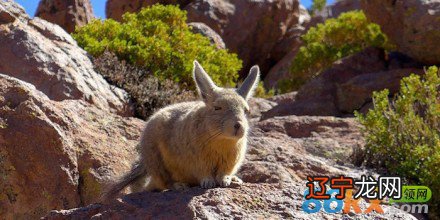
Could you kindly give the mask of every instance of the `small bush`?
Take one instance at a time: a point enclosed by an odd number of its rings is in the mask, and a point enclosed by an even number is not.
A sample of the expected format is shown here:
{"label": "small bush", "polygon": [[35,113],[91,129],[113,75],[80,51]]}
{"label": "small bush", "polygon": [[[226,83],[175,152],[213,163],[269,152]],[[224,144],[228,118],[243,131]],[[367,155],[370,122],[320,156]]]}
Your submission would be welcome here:
{"label": "small bush", "polygon": [[440,205],[440,92],[440,76],[437,67],[432,67],[427,70],[423,80],[420,76],[414,74],[408,77],[403,78],[401,82],[400,94],[395,97],[394,101],[390,102],[388,90],[373,93],[374,109],[369,111],[366,115],[356,114],[359,121],[364,126],[363,131],[366,137],[365,161],[367,165],[388,170],[388,173],[395,174],[407,178],[410,183],[429,186],[433,192],[433,198],[432,203],[436,206]]}
{"label": "small bush", "polygon": [[304,45],[299,50],[291,65],[290,71],[292,75],[291,79],[281,83],[280,90],[286,92],[298,89],[307,80],[317,75],[323,70],[329,67],[333,62],[342,58],[360,51],[370,46],[381,47],[387,47],[387,36],[381,32],[379,25],[368,22],[364,13],[360,11],[351,11],[353,12],[342,13],[338,18],[326,20],[324,24],[319,24],[315,27],[310,28],[306,34],[302,38]]}
{"label": "small bush", "polygon": [[271,89],[267,90],[264,86],[264,85],[263,81],[260,81],[255,91],[255,97],[264,98],[269,98],[274,96],[275,94],[275,93],[274,89]]}
{"label": "small bush", "polygon": [[131,97],[135,108],[135,115],[140,118],[146,119],[157,110],[167,105],[184,101],[195,100],[195,96],[193,92],[181,89],[178,84],[169,79],[159,80],[152,74],[148,70],[139,68],[129,64],[125,61],[120,61],[115,54],[106,51],[100,56],[93,60],[95,70],[103,75],[110,83],[126,90]]}
{"label": "small bush", "polygon": [[327,3],[327,1],[325,0],[312,0],[313,4],[312,2],[311,10],[311,14],[314,15],[315,12],[318,11],[322,11],[325,7]]}
{"label": "small bush", "polygon": [[96,20],[76,30],[73,36],[80,46],[96,58],[107,50],[114,53],[120,59],[149,71],[161,80],[168,79],[194,88],[191,76],[194,59],[198,60],[216,83],[223,86],[234,86],[242,65],[236,54],[230,54],[227,50],[219,49],[210,44],[209,39],[199,34],[192,33],[186,22],[186,12],[181,10],[176,6],[169,5],[165,6],[157,4],[143,9],[137,14],[124,14],[122,23],[109,19],[104,21]]}

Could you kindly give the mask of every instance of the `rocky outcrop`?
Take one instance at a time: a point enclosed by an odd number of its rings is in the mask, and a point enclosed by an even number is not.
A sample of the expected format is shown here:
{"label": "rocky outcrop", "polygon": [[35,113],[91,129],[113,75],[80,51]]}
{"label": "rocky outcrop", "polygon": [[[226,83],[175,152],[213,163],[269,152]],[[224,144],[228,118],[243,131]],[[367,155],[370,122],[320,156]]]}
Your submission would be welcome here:
{"label": "rocky outcrop", "polygon": [[371,101],[371,95],[373,91],[380,90],[387,88],[393,93],[397,92],[400,84],[400,79],[412,73],[416,73],[421,74],[423,71],[420,64],[401,54],[395,53],[385,54],[383,50],[374,48],[368,48],[363,51],[335,62],[331,67],[301,87],[296,96],[293,102],[281,104],[262,114],[262,118],[270,118],[275,116],[296,115],[341,116],[345,114],[351,114],[354,110],[358,110]]}
{"label": "rocky outcrop", "polygon": [[0,53],[2,57],[0,60],[0,72],[30,83],[45,94],[52,100],[60,101],[68,99],[84,100],[102,109],[126,115],[130,113],[127,106],[127,95],[123,90],[110,86],[101,75],[97,73],[93,70],[93,66],[85,51],[78,47],[76,43],[71,36],[58,26],[48,22],[39,18],[31,19],[25,14],[23,9],[13,1],[0,1],[0,8]]}
{"label": "rocky outcrop", "polygon": [[336,89],[337,105],[339,110],[343,112],[352,112],[356,110],[360,110],[363,106],[371,102],[371,96],[374,91],[379,91],[384,89],[388,89],[391,94],[399,93],[400,85],[400,80],[404,77],[408,76],[413,73],[422,74],[424,70],[420,69],[410,68],[406,68],[404,69],[397,69],[385,71],[369,73],[354,77],[346,82],[342,84],[338,84]]}
{"label": "rocky outcrop", "polygon": [[169,4],[178,5],[182,8],[184,7],[192,1],[190,0],[107,0],[106,7],[106,14],[107,18],[111,18],[117,21],[121,21],[122,19],[122,15],[128,12],[132,12],[131,13],[140,11],[143,8],[157,3],[162,4]]}
{"label": "rocky outcrop", "polygon": [[90,0],[41,0],[38,6],[35,16],[39,17],[52,23],[57,24],[70,33],[75,31],[75,27],[79,27],[84,25],[90,22],[94,18],[93,9]]}
{"label": "rocky outcrop", "polygon": [[397,47],[397,50],[419,61],[429,64],[440,64],[440,47],[437,45],[440,38],[440,7],[440,1],[406,0],[361,0],[361,6],[367,17],[372,21],[379,24],[382,30]]}
{"label": "rocky outcrop", "polygon": [[362,0],[338,0],[331,4],[324,7],[322,11],[316,11],[314,17],[320,18],[323,21],[329,18],[335,18],[339,16],[342,13],[354,10],[360,10],[361,8],[360,1]]}
{"label": "rocky outcrop", "polygon": [[296,32],[298,37],[297,39],[296,37],[297,42],[286,55],[272,67],[267,74],[264,79],[264,84],[265,88],[269,88],[270,89],[274,88],[278,88],[278,84],[284,80],[291,78],[290,68],[292,64],[292,62],[299,50],[301,46],[301,42],[299,37],[301,36],[301,33],[304,33],[304,28],[300,27],[298,27],[302,29]]}
{"label": "rocky outcrop", "polygon": [[191,27],[191,29],[194,33],[198,33],[206,37],[210,40],[211,44],[215,45],[217,49],[224,49],[226,48],[225,44],[220,36],[213,30],[210,27],[203,23],[197,22],[192,22],[187,24]]}
{"label": "rocky outcrop", "polygon": [[188,13],[188,20],[191,22],[201,22],[206,24],[219,34],[224,41],[228,49],[238,54],[239,58],[243,60],[243,69],[248,69],[253,65],[258,64],[264,75],[276,63],[284,57],[296,43],[296,39],[290,40],[286,40],[289,36],[289,30],[299,24],[299,4],[297,0],[255,1],[244,0],[232,1],[208,0],[194,0],[184,8]]}
{"label": "rocky outcrop", "polygon": [[[230,219],[234,218],[253,219],[284,219],[288,218],[301,219],[342,219],[354,214],[329,214],[322,211],[312,215],[306,213],[302,210],[303,194],[306,188],[305,181],[307,175],[327,175],[334,176],[342,174],[358,178],[369,171],[355,168],[346,162],[351,153],[351,149],[359,147],[363,144],[357,125],[352,119],[339,119],[331,117],[302,117],[290,116],[277,118],[255,123],[250,138],[250,145],[245,163],[239,173],[245,184],[228,188],[217,188],[205,190],[198,187],[194,187],[182,192],[171,191],[165,192],[150,192],[130,194],[118,200],[109,201],[105,204],[95,204],[82,208],[52,212],[44,219],[80,219],[97,217],[107,219],[138,218],[169,219],[178,218],[191,219],[195,218],[208,219]],[[370,213],[360,216],[366,219],[378,218],[385,219],[413,219],[410,215],[392,207],[382,205],[385,214]],[[368,205],[364,200],[360,205],[364,211]],[[334,159],[323,159],[324,153],[327,158]]]}
{"label": "rocky outcrop", "polygon": [[0,199],[0,216],[7,218],[36,219],[46,214],[49,210],[71,208],[97,201],[101,188],[102,182],[107,180],[112,176],[127,170],[135,156],[135,149],[143,125],[142,121],[132,118],[123,118],[99,109],[81,100],[52,101],[32,85],[0,73],[0,176]]}
{"label": "rocky outcrop", "polygon": [[299,5],[299,23],[300,25],[304,25],[310,22],[311,21],[311,17],[308,11],[303,5]]}
{"label": "rocky outcrop", "polygon": [[282,80],[291,78],[290,72],[290,68],[291,64],[299,49],[302,44],[301,40],[301,36],[306,33],[307,29],[305,27],[309,26],[310,21],[311,23],[311,18],[307,10],[304,6],[300,5],[299,8],[300,13],[299,16],[299,25],[296,25],[290,28],[287,33],[285,38],[281,42],[279,47],[285,47],[282,45],[290,45],[291,48],[284,48],[280,51],[283,55],[286,49],[289,51],[278,61],[272,66],[266,75],[264,79],[264,86],[267,88],[277,88],[278,85]]}

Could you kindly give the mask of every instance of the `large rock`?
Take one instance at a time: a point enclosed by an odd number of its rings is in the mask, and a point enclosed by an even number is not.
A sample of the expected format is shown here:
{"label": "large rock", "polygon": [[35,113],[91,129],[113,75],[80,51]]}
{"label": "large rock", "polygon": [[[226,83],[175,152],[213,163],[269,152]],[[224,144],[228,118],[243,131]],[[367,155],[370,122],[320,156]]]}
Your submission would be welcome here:
{"label": "large rock", "polygon": [[206,37],[210,40],[211,44],[215,45],[217,48],[218,49],[224,49],[226,48],[225,44],[220,36],[213,30],[210,27],[203,23],[197,22],[192,22],[187,24],[191,27],[192,32],[200,34]]}
{"label": "large rock", "polygon": [[360,1],[362,0],[337,0],[339,1],[335,1],[333,4],[327,5],[327,6],[323,8],[323,10],[315,12],[315,17],[321,17],[321,19],[325,20],[329,18],[335,18],[339,16],[342,13],[355,10],[360,10],[361,8]]}
{"label": "large rock", "polygon": [[296,37],[297,44],[292,47],[290,52],[289,52],[279,61],[271,68],[267,74],[264,79],[264,84],[265,88],[269,88],[270,89],[274,88],[278,88],[279,83],[290,78],[291,78],[290,68],[292,64],[292,62],[299,50],[301,46],[301,42],[299,37],[302,35],[300,34],[305,32],[303,27],[299,27],[300,29],[296,32],[298,37],[297,39]]}
{"label": "large rock", "polygon": [[106,7],[106,14],[107,18],[111,18],[115,20],[120,21],[122,20],[122,15],[128,12],[132,13],[137,12],[138,12],[143,8],[157,3],[162,4],[169,4],[178,5],[182,8],[184,7],[192,1],[190,0],[107,0]]}
{"label": "large rock", "polygon": [[109,85],[102,76],[93,70],[93,66],[85,51],[78,47],[76,43],[68,33],[58,26],[48,22],[39,18],[31,19],[26,15],[21,7],[12,1],[0,1],[0,52],[2,59],[0,59],[0,72],[4,73],[32,84],[39,90],[46,94],[50,99],[58,101],[69,99],[73,99],[84,100],[97,106],[102,109],[123,114],[129,114],[126,93],[122,90]]}
{"label": "large rock", "polygon": [[81,100],[52,101],[46,95],[39,91],[32,85],[12,77],[0,73],[0,213],[0,217],[8,219],[36,219],[46,214],[49,210],[71,208],[95,202],[101,191],[102,182],[117,174],[127,171],[132,160],[136,157],[135,150],[143,124],[140,120],[132,118],[123,118],[99,109]]}
{"label": "large rock", "polygon": [[311,18],[307,10],[304,6],[300,5],[299,8],[300,13],[299,16],[299,25],[296,25],[290,28],[287,33],[286,36],[280,44],[278,48],[282,48],[279,50],[283,55],[286,48],[283,48],[286,45],[291,45],[288,52],[274,65],[270,69],[264,79],[264,86],[267,88],[277,88],[278,84],[283,80],[291,78],[290,70],[291,64],[297,53],[299,49],[302,45],[301,36],[306,33],[307,27],[311,21]]}
{"label": "large rock", "polygon": [[325,22],[328,19],[332,18],[336,18],[341,14],[350,11],[357,10],[361,10],[360,0],[338,0],[333,3],[329,5],[327,5],[320,11],[315,11],[310,21],[306,24],[304,26],[308,29],[317,25],[317,24]]}
{"label": "large rock", "polygon": [[368,48],[363,51],[335,62],[330,68],[311,80],[301,87],[293,101],[289,103],[279,104],[267,112],[262,113],[262,119],[278,116],[293,115],[342,116],[346,114],[351,114],[354,110],[358,110],[370,101],[372,91],[390,88],[392,93],[397,92],[400,79],[408,75],[413,72],[418,73],[423,73],[420,64],[400,54],[396,53],[386,54],[383,50],[374,48]]}
{"label": "large rock", "polygon": [[[198,187],[194,187],[182,192],[171,191],[165,192],[150,192],[131,194],[117,200],[109,201],[105,204],[95,204],[82,208],[67,210],[53,211],[45,219],[88,219],[92,218],[115,219],[224,219],[340,219],[348,218],[355,214],[329,214],[323,211],[311,215],[306,213],[302,210],[303,194],[306,187],[305,180],[308,175],[314,175],[337,176],[341,174],[358,178],[363,174],[377,175],[367,170],[358,169],[346,162],[351,153],[351,148],[359,148],[363,143],[357,124],[351,119],[339,119],[331,117],[302,117],[291,116],[277,118],[255,123],[250,138],[250,145],[245,162],[239,174],[246,183],[242,186],[204,190]],[[360,219],[414,219],[410,215],[390,206],[382,205],[386,214],[378,214],[374,213],[359,215]],[[363,200],[360,205],[364,211],[368,205]],[[323,159],[324,156],[333,159]]]}
{"label": "large rock", "polygon": [[213,0],[194,0],[184,8],[188,11],[188,20],[191,22],[201,22],[206,24],[219,34],[225,42],[227,48],[236,53],[244,61],[243,69],[248,69],[253,65],[258,64],[262,70],[263,76],[274,65],[286,55],[297,43],[296,39],[290,40],[285,40],[289,35],[289,30],[299,24],[299,20],[300,12],[298,0],[264,0],[260,1],[242,0],[233,1]]}
{"label": "large rock", "polygon": [[52,23],[57,24],[63,28],[70,33],[75,31],[75,27],[84,25],[90,22],[94,18],[93,9],[90,0],[41,0],[38,6],[35,16],[46,20]]}
{"label": "large rock", "polygon": [[408,76],[413,73],[421,75],[424,71],[422,69],[406,68],[403,69],[396,69],[387,71],[375,72],[361,75],[357,76],[342,84],[337,85],[337,93],[336,95],[337,105],[340,111],[345,112],[352,112],[355,110],[360,110],[363,106],[371,101],[371,96],[374,91],[379,91],[387,88],[392,95],[398,92],[400,88],[400,80],[404,77]]}
{"label": "large rock", "polygon": [[380,25],[382,30],[397,47],[397,50],[427,64],[440,64],[440,48],[439,44],[440,34],[440,0],[362,0],[361,5],[362,9],[370,20]]}

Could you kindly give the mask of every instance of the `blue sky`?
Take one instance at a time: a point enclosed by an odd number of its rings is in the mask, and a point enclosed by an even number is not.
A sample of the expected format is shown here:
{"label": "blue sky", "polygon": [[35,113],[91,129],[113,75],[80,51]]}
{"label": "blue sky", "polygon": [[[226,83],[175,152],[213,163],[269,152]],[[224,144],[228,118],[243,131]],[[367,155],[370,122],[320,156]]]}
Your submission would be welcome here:
{"label": "blue sky", "polygon": [[[33,16],[38,5],[39,1],[40,0],[16,0],[16,2],[17,2],[25,8],[27,13],[31,16]],[[95,15],[98,17],[103,18],[105,17],[105,4],[106,0],[91,0]],[[311,4],[312,0],[300,0],[301,4],[308,8]],[[327,0],[328,4],[334,2],[334,0]]]}

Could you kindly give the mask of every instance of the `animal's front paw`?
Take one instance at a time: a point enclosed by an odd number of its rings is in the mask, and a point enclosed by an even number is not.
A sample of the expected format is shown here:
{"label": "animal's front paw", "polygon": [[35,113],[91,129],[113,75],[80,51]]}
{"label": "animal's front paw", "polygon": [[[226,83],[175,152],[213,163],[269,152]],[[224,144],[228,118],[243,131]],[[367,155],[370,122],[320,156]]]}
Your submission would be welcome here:
{"label": "animal's front paw", "polygon": [[227,187],[233,185],[240,185],[244,182],[241,179],[234,175],[227,175],[225,176],[221,176],[217,179],[219,183],[222,187]]}
{"label": "animal's front paw", "polygon": [[227,175],[228,176],[225,176],[218,178],[218,183],[219,181],[220,186],[225,187],[226,187],[230,186],[232,181],[232,177]]}
{"label": "animal's front paw", "polygon": [[216,185],[215,179],[211,177],[206,177],[208,178],[204,178],[201,182],[200,185],[201,187],[206,189],[215,187]]}
{"label": "animal's front paw", "polygon": [[239,185],[243,184],[243,180],[242,180],[238,177],[234,175],[232,177],[231,175],[231,180],[233,184],[238,184]]}
{"label": "animal's front paw", "polygon": [[189,189],[189,185],[185,183],[177,182],[173,184],[173,188],[174,190],[183,191]]}

